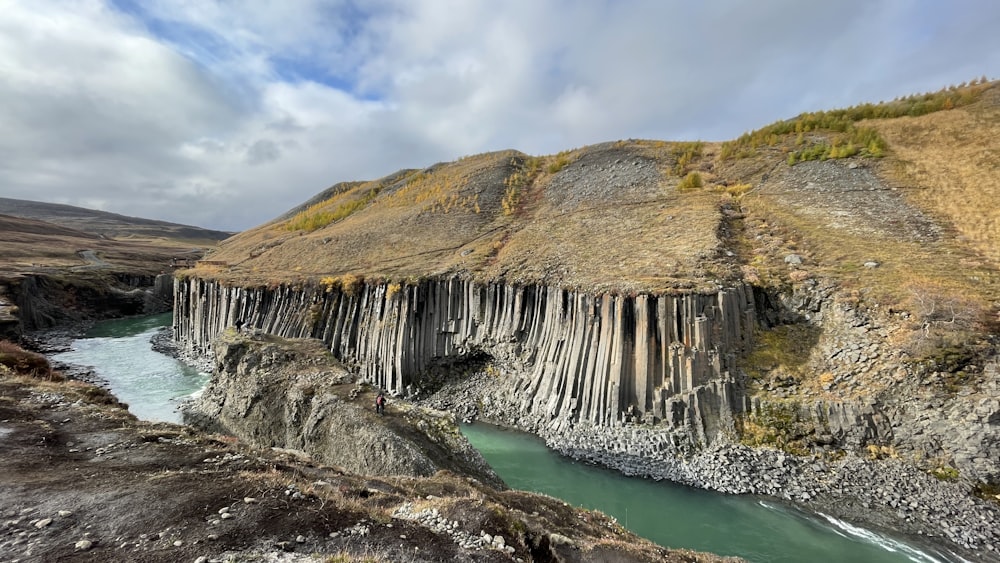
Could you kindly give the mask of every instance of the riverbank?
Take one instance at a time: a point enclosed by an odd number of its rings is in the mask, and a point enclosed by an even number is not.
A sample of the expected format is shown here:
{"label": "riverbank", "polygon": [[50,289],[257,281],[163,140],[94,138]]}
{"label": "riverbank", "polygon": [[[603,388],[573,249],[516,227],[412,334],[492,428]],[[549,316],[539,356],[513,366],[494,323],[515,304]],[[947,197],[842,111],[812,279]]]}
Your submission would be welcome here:
{"label": "riverbank", "polygon": [[675,457],[671,433],[650,426],[633,425],[612,429],[585,425],[554,431],[539,420],[526,417],[504,398],[505,394],[496,377],[480,374],[458,381],[452,381],[434,395],[417,400],[422,404],[450,411],[466,421],[480,420],[537,434],[551,448],[571,458],[605,466],[628,475],[669,481],[730,494],[755,494],[779,499],[813,512],[872,529],[901,534],[951,560],[1000,561],[1000,506],[973,496],[967,483],[942,481],[897,459],[868,459],[849,454],[826,458],[793,456],[777,450],[749,447],[723,440],[687,459]]}
{"label": "riverbank", "polygon": [[251,448],[227,436],[202,433],[185,426],[138,421],[107,390],[46,370],[35,377],[19,373],[5,362],[0,365],[0,551],[11,560],[23,562],[116,560],[141,561],[330,561],[511,561],[560,560],[583,561],[727,561],[713,555],[661,548],[630,533],[603,514],[573,508],[556,499],[522,492],[496,489],[475,480],[444,471],[425,478],[362,476],[317,463],[296,452],[274,448]]}

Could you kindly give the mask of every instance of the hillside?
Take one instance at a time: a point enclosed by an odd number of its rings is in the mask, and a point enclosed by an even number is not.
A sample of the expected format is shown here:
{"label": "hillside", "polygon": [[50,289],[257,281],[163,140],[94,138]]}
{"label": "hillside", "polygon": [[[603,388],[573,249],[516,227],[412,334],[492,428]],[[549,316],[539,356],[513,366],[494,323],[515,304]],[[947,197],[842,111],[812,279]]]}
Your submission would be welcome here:
{"label": "hillside", "polygon": [[209,245],[229,237],[232,233],[155,220],[133,217],[107,212],[66,205],[0,197],[0,214],[29,219],[34,219],[71,228],[76,230],[110,239],[130,238],[147,239],[167,239],[185,242],[190,245]]}
{"label": "hillside", "polygon": [[0,248],[0,265],[7,274],[32,273],[53,273],[59,271],[99,271],[109,273],[124,273],[154,275],[171,268],[172,261],[177,258],[195,260],[203,254],[204,248],[193,247],[181,241],[166,239],[144,239],[140,238],[117,240],[38,220],[0,215],[0,235],[5,243]]}
{"label": "hillside", "polygon": [[[1000,86],[989,83],[884,104],[902,117],[845,120],[823,117],[837,112],[806,114],[728,143],[683,143],[630,140],[580,148],[538,158],[511,151],[472,156],[417,171],[403,171],[376,181],[342,183],[281,218],[227,240],[212,257],[228,267],[205,275],[256,283],[351,276],[401,282],[446,274],[601,291],[650,292],[709,289],[736,278],[776,287],[819,276],[888,304],[903,304],[916,292],[959,291],[970,303],[987,310],[997,301],[997,267],[1000,262],[1000,219],[991,203],[999,194],[997,143]],[[910,117],[925,99],[948,99],[951,108]],[[849,136],[873,135],[873,151],[855,147]],[[804,260],[790,268],[784,258],[794,253]],[[788,164],[789,157],[810,158],[816,159]]]}

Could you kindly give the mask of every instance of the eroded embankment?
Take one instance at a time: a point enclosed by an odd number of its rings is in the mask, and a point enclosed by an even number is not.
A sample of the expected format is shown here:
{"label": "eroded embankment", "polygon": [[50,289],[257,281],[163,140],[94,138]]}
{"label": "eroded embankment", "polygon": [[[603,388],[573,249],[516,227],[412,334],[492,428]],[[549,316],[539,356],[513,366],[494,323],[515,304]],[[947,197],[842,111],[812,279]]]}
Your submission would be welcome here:
{"label": "eroded embankment", "polygon": [[602,513],[577,509],[551,497],[501,489],[444,470],[430,477],[380,477],[353,474],[293,457],[284,452],[249,447],[229,439],[170,424],[138,421],[105,390],[50,374],[44,379],[16,373],[0,362],[0,553],[5,561],[39,562],[62,561],[323,561],[502,562],[516,559],[530,561],[732,561],[713,555],[661,548],[630,533]]}
{"label": "eroded embankment", "polygon": [[67,275],[45,274],[19,274],[0,276],[0,335],[11,340],[18,340],[22,334],[96,318],[109,318],[165,312],[171,310],[172,274],[151,275],[113,274],[92,273]]}

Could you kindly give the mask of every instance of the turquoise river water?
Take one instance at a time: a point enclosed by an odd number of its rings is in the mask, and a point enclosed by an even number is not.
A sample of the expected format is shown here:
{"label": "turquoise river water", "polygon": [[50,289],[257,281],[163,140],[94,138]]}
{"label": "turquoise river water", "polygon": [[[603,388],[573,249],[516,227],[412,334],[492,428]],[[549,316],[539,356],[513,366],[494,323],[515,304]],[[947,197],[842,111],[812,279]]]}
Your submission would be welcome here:
{"label": "turquoise river water", "polygon": [[[485,424],[464,425],[463,432],[503,479],[514,488],[547,494],[577,506],[604,511],[634,532],[664,546],[691,549],[738,556],[754,562],[869,562],[873,563],[949,561],[947,557],[882,534],[859,528],[819,514],[808,514],[774,501],[748,496],[729,496],[668,483],[626,477],[616,472],[570,460],[549,451],[538,437]],[[157,330],[170,324],[170,314],[103,322],[71,345],[74,350],[53,356],[55,360],[92,367],[138,418],[179,423],[178,402],[199,392],[209,377],[172,358],[151,350],[150,339]]]}
{"label": "turquoise river water", "polygon": [[116,397],[129,405],[130,411],[140,419],[179,423],[182,419],[176,409],[180,401],[195,394],[207,383],[209,376],[171,357],[152,350],[150,340],[157,331],[171,324],[172,313],[116,320],[98,323],[81,338],[73,342],[71,351],[54,355],[51,359],[71,364],[92,367],[99,376],[108,382]]}

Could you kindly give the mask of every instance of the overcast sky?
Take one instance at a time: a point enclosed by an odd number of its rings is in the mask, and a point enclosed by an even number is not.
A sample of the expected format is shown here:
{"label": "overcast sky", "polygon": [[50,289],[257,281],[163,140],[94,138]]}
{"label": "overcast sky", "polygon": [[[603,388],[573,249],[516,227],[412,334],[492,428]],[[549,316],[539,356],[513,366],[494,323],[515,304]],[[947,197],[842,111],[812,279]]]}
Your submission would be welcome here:
{"label": "overcast sky", "polygon": [[993,0],[749,0],[743,1],[601,0],[282,0],[0,0],[0,196],[61,203],[224,230],[243,230],[270,219],[338,181],[377,178],[401,168],[417,168],[471,154],[510,148],[538,155],[617,139],[722,140],[806,110],[827,109],[933,90],[982,76],[1000,77],[1000,2]]}

